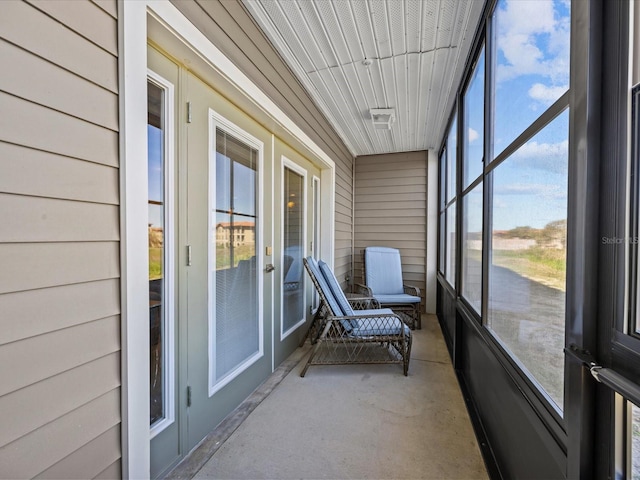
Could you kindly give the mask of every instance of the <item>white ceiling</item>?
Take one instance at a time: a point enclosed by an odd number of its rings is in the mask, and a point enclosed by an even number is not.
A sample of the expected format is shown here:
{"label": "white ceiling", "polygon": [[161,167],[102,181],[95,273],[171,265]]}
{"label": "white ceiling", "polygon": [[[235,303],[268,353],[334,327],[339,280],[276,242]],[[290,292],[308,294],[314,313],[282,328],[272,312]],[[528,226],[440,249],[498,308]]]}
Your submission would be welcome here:
{"label": "white ceiling", "polygon": [[[438,148],[446,125],[483,6],[484,0],[243,0],[244,4],[332,124],[354,156]],[[390,130],[374,129],[369,112],[370,108],[395,108],[396,120]],[[365,59],[372,61],[368,67],[362,63]]]}

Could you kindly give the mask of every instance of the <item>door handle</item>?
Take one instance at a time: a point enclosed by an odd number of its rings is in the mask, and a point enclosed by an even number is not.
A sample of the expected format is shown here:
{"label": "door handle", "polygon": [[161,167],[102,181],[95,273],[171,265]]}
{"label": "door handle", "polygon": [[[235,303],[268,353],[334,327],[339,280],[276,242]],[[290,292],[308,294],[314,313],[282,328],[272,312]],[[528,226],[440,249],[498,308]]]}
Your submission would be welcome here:
{"label": "door handle", "polygon": [[272,264],[270,263],[266,265],[265,271],[268,273],[269,273],[275,270],[275,266]]}

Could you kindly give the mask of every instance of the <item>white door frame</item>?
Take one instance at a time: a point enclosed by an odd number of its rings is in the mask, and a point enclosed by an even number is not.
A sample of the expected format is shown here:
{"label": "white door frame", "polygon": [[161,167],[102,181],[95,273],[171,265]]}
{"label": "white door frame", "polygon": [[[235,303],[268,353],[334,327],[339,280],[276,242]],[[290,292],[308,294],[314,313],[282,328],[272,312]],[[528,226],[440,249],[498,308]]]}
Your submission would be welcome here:
{"label": "white door frame", "polygon": [[334,254],[335,163],[313,140],[243,73],[173,5],[167,0],[128,1],[118,0],[120,134],[121,266],[122,378],[122,478],[148,478],[150,474],[149,384],[148,274],[147,201],[148,190],[146,166],[147,150],[146,126],[147,122],[146,88],[147,76],[147,18],[152,17],[225,80],[220,87],[224,90],[231,89],[247,98],[255,107],[255,112],[248,113],[270,118],[278,128],[277,134],[293,144],[300,146],[321,169],[321,204],[322,258],[333,268]]}

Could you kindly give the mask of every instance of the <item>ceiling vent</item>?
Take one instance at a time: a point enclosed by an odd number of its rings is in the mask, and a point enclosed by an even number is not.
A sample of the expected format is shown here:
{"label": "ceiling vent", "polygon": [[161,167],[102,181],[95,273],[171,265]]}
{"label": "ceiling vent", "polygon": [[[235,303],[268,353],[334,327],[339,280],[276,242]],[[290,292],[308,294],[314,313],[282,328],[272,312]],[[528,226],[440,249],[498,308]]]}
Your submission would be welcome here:
{"label": "ceiling vent", "polygon": [[390,130],[392,125],[395,120],[395,110],[392,108],[374,108],[370,109],[370,113],[374,128],[379,129],[383,129]]}

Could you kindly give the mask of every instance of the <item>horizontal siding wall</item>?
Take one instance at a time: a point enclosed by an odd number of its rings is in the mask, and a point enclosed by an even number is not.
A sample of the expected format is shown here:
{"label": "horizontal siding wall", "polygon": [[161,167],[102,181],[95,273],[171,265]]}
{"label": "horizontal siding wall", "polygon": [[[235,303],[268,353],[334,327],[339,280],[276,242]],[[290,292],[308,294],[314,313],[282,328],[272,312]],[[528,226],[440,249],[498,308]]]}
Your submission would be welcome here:
{"label": "horizontal siding wall", "polygon": [[332,158],[336,165],[335,236],[335,274],[346,287],[346,276],[351,275],[353,235],[353,157],[305,90],[253,20],[240,1],[198,0],[188,2],[172,0],[176,7],[263,91],[318,145]]}
{"label": "horizontal siding wall", "polygon": [[427,151],[365,156],[357,157],[355,163],[355,225],[354,274],[356,283],[362,283],[362,267],[361,250],[368,246],[383,246],[397,248],[401,252],[404,283],[419,287],[425,308],[426,277],[427,186]]}
{"label": "horizontal siding wall", "polygon": [[120,402],[119,182],[118,159],[118,48],[116,0],[36,0],[30,1],[4,0],[0,8],[0,61],[4,67],[0,79],[0,257],[0,405],[0,478],[117,478],[121,476]]}

